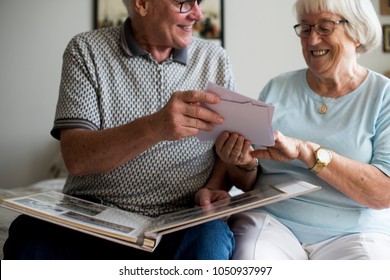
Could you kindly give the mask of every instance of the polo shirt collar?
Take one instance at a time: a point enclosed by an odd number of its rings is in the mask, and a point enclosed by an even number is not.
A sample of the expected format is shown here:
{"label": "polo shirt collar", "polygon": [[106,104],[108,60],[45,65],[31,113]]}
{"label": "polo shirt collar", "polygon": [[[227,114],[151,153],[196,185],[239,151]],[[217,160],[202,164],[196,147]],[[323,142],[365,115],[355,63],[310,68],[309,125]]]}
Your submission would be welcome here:
{"label": "polo shirt collar", "polygon": [[[121,27],[120,38],[122,47],[126,54],[130,56],[144,56],[148,55],[148,52],[141,48],[135,40],[132,32],[131,23],[131,19],[128,17]],[[187,64],[187,59],[188,51],[187,47],[182,49],[173,49],[172,60],[181,63],[185,65]]]}

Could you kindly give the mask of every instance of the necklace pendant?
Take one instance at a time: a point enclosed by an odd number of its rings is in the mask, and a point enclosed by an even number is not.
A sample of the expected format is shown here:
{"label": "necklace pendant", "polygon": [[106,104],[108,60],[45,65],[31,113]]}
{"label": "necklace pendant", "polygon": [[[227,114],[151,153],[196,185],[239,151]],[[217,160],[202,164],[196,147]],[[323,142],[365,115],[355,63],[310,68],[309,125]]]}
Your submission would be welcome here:
{"label": "necklace pendant", "polygon": [[319,113],[321,114],[325,114],[326,113],[328,108],[327,108],[326,104],[323,103],[319,109],[318,110]]}

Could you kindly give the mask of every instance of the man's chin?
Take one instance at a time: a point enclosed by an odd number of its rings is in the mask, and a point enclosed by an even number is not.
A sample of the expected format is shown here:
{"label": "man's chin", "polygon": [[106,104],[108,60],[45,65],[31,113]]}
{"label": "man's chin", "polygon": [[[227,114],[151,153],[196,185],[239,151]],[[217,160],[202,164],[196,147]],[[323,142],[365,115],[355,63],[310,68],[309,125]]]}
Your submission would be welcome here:
{"label": "man's chin", "polygon": [[179,49],[188,47],[192,42],[192,36],[190,37],[185,39],[180,41],[181,42],[177,42],[177,46],[175,47]]}

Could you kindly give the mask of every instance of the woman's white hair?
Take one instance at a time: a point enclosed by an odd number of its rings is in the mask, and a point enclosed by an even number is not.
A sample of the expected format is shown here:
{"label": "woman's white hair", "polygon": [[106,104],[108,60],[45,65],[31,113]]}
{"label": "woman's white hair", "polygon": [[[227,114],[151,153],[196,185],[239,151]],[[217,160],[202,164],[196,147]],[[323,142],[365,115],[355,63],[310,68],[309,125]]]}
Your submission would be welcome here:
{"label": "woman's white hair", "polygon": [[382,28],[379,19],[371,2],[371,0],[296,0],[295,8],[296,17],[299,23],[305,14],[314,14],[322,12],[330,12],[338,15],[344,19],[348,20],[348,24],[345,24],[345,29],[349,37],[361,44],[355,50],[360,54],[369,52],[380,45],[382,41]]}
{"label": "woman's white hair", "polygon": [[131,18],[132,18],[134,11],[134,0],[123,0],[123,4],[124,4],[126,8],[128,13],[128,17]]}

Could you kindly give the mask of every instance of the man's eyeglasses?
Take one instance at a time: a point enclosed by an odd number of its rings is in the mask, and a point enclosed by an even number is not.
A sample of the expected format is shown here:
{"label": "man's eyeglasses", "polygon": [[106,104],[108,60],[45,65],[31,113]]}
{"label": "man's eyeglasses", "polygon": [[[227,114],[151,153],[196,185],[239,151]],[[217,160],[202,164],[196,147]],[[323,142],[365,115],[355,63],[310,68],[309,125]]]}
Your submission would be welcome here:
{"label": "man's eyeglasses", "polygon": [[173,1],[176,3],[180,6],[180,13],[186,13],[190,12],[193,7],[195,4],[196,1],[199,7],[202,4],[203,0],[187,0],[185,1]]}
{"label": "man's eyeglasses", "polygon": [[320,22],[312,25],[303,23],[295,25],[294,29],[297,35],[302,38],[306,38],[310,36],[312,28],[313,27],[314,27],[317,33],[322,36],[326,36],[332,34],[335,28],[335,25],[341,24],[348,23],[348,20],[339,20],[335,21],[329,20],[324,20]]}

